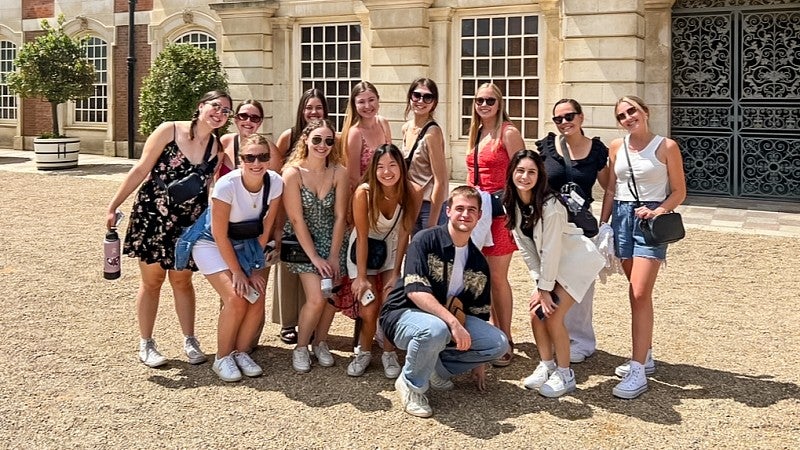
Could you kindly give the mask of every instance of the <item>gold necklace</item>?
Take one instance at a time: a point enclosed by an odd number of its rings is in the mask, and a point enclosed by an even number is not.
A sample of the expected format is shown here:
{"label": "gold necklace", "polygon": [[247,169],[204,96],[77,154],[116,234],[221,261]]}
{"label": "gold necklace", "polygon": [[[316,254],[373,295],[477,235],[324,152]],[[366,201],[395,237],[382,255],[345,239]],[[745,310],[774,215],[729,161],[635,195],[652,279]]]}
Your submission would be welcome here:
{"label": "gold necklace", "polygon": [[249,190],[245,189],[248,194],[250,197],[252,204],[252,208],[256,208],[257,207],[257,203],[256,201],[261,191],[261,190],[255,193],[250,192]]}

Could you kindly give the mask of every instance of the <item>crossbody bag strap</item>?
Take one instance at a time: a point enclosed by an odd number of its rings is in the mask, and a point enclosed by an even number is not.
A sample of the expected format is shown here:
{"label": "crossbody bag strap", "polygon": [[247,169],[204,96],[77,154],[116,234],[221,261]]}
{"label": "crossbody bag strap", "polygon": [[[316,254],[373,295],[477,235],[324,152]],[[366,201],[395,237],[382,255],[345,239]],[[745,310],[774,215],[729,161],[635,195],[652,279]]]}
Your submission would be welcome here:
{"label": "crossbody bag strap", "polygon": [[626,158],[629,168],[630,181],[631,181],[633,185],[633,189],[632,193],[635,199],[637,208],[641,206],[641,204],[635,179],[634,173],[629,155],[627,141],[628,136],[624,137],[623,140],[624,149]]}
{"label": "crossbody bag strap", "polygon": [[384,237],[380,240],[385,241],[392,232],[394,229],[399,219],[403,212],[403,208],[401,205],[400,210],[397,214],[391,228],[390,229],[384,236]]}
{"label": "crossbody bag strap", "polygon": [[407,165],[410,165],[417,148],[422,139],[424,138],[425,134],[431,126],[439,126],[435,121],[430,121],[426,123],[420,131],[410,151],[408,156],[406,158]]}
{"label": "crossbody bag strap", "polygon": [[560,141],[560,146],[563,154],[562,157],[565,162],[565,172],[568,183],[573,181],[573,173],[572,162],[566,142],[565,136],[559,136],[558,138]]}
{"label": "crossbody bag strap", "polygon": [[477,133],[476,140],[473,152],[474,162],[474,168],[473,172],[474,178],[474,186],[478,188],[480,187],[479,176],[478,151],[482,133],[482,127],[480,127]]}
{"label": "crossbody bag strap", "polygon": [[263,177],[263,186],[262,209],[258,219],[263,220],[267,213],[269,208],[269,195],[271,187],[271,178],[268,170]]}

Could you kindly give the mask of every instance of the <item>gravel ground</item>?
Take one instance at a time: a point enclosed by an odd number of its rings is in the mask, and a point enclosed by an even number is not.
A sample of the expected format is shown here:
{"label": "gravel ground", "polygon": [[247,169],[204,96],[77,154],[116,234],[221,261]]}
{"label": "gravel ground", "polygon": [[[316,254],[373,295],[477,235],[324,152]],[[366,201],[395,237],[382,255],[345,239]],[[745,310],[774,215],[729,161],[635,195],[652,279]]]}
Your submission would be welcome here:
{"label": "gravel ground", "polygon": [[[352,321],[339,315],[333,324],[331,344],[337,363],[333,368],[314,367],[310,374],[296,375],[290,368],[290,348],[277,339],[278,326],[268,325],[254,357],[267,371],[262,377],[228,385],[218,380],[207,363],[193,367],[184,360],[181,337],[168,288],[163,294],[155,335],[169,362],[163,369],[148,369],[136,360],[137,333],[133,299],[138,283],[136,262],[125,257],[122,278],[113,282],[101,278],[104,208],[119,183],[71,176],[4,172],[0,203],[0,289],[8,295],[2,299],[0,349],[6,360],[0,371],[0,448],[454,448],[800,448],[800,358],[796,358],[800,332],[797,289],[800,278],[798,240],[691,230],[685,240],[670,247],[668,268],[660,274],[656,287],[655,356],[659,365],[648,392],[632,402],[612,398],[613,368],[629,356],[629,311],[624,280],[618,275],[596,289],[595,322],[600,351],[575,368],[579,390],[558,400],[546,399],[523,389],[520,382],[538,363],[524,305],[531,286],[520,256],[513,259],[511,279],[517,301],[514,323],[517,356],[510,367],[490,370],[489,391],[478,393],[468,377],[456,378],[456,390],[429,396],[436,415],[430,419],[412,418],[398,406],[392,382],[383,377],[378,357],[364,377],[351,379],[345,373],[351,343]],[[207,352],[214,352],[217,298],[209,284],[197,275],[197,334]]]}

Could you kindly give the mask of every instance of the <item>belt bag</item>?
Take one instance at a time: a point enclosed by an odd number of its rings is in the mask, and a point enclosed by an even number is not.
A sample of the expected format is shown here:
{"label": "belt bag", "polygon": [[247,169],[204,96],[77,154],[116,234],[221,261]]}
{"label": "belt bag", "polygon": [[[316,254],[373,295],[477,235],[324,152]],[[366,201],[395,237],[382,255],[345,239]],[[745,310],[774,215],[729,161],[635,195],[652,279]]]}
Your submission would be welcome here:
{"label": "belt bag", "polygon": [[[402,207],[396,217],[390,230],[384,235],[383,239],[368,238],[367,267],[368,270],[378,270],[383,267],[388,255],[387,246],[385,241],[394,229],[402,214]],[[358,239],[356,239],[351,247],[349,258],[350,257],[351,262],[357,265],[357,247]]]}
{"label": "belt bag", "polygon": [[262,201],[262,208],[258,219],[254,219],[240,222],[232,222],[228,224],[228,238],[236,240],[243,240],[256,238],[264,232],[263,220],[267,213],[269,208],[269,198],[271,178],[267,171],[263,176]]}
{"label": "belt bag", "polygon": [[500,190],[490,194],[491,199],[492,217],[498,217],[505,216],[506,214],[503,204],[503,200],[504,190]]}
{"label": "belt bag", "polygon": [[677,242],[685,237],[685,231],[681,215],[676,212],[669,212],[657,216],[651,219],[639,221],[639,226],[644,236],[646,242],[651,245],[667,244]]}
{"label": "belt bag", "polygon": [[216,137],[212,135],[209,139],[203,158],[202,163],[195,167],[192,172],[187,175],[183,178],[173,181],[165,186],[159,175],[153,174],[152,176],[162,188],[166,190],[168,199],[170,204],[181,204],[191,199],[198,197],[203,191],[206,185],[202,175],[209,175],[215,168],[217,159],[209,160],[214,142],[216,141]]}
{"label": "belt bag", "polygon": [[311,263],[310,259],[298,241],[295,235],[285,235],[281,241],[280,259],[282,262],[293,263]]}
{"label": "belt bag", "polygon": [[584,236],[591,238],[597,235],[599,231],[599,225],[597,220],[593,215],[590,209],[590,204],[586,199],[587,197],[580,186],[573,181],[573,170],[571,157],[566,143],[566,139],[562,136],[560,139],[560,145],[563,153],[562,157],[565,163],[565,172],[568,182],[561,187],[560,193],[560,197],[567,208],[568,217],[568,221],[574,224],[583,230]]}

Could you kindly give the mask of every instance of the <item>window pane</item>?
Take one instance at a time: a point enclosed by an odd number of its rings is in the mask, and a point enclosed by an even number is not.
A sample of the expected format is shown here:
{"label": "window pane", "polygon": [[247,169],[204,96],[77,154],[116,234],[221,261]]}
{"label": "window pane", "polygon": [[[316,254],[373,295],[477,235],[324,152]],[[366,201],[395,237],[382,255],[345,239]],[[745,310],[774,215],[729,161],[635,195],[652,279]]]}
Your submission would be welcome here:
{"label": "window pane", "polygon": [[[95,79],[92,96],[74,102],[74,122],[99,123],[107,123],[108,110],[108,81],[107,42],[95,37],[91,37],[83,43],[86,50],[86,60],[93,65],[95,72]],[[177,40],[178,43],[190,43],[198,41],[203,37],[202,44],[207,46],[214,39],[203,33],[188,33]]]}
{"label": "window pane", "polygon": [[471,37],[475,35],[475,25],[474,20],[468,19],[463,19],[462,22],[462,33],[461,33],[463,37]]}

